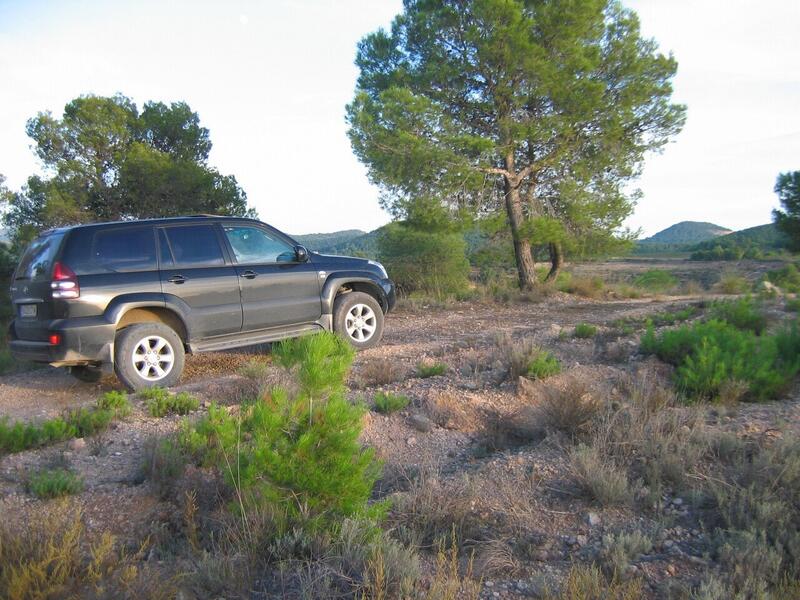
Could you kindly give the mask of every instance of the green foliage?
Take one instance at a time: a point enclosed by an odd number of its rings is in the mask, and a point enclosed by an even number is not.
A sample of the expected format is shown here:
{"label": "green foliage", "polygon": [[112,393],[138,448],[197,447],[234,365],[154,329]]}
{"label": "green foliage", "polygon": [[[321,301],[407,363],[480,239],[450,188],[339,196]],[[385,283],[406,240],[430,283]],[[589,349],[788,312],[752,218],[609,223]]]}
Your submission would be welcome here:
{"label": "green foliage", "polygon": [[174,490],[177,482],[184,472],[189,459],[185,450],[172,436],[163,438],[152,438],[147,441],[144,450],[144,457],[140,471],[142,476],[149,479],[159,497],[166,500]]}
{"label": "green foliage", "polygon": [[211,145],[207,129],[200,127],[198,116],[184,102],[170,104],[146,102],[141,113],[130,99],[120,95],[109,97],[88,95],[76,98],[66,105],[61,120],[48,113],[41,113],[27,122],[27,130],[37,156],[53,176],[48,180],[36,175],[29,178],[26,186],[11,198],[5,221],[13,231],[14,239],[23,242],[42,229],[81,222],[203,213],[242,215],[247,214],[246,197],[233,176],[224,176],[206,164]]}
{"label": "green foliage", "polygon": [[157,387],[142,390],[138,392],[138,396],[146,401],[146,406],[150,416],[159,418],[171,414],[185,415],[199,408],[199,400],[187,392],[181,392],[177,394],[171,394],[168,390]]}
{"label": "green foliage", "polygon": [[540,350],[534,354],[527,364],[526,376],[533,379],[544,379],[561,372],[561,364],[557,357],[553,355],[550,351],[544,350]]}
{"label": "green foliage", "polygon": [[673,288],[677,285],[678,281],[676,277],[667,271],[656,269],[651,269],[637,276],[634,280],[634,285],[653,293],[663,293]]}
{"label": "green foliage", "polygon": [[295,372],[303,392],[312,396],[317,396],[329,391],[340,391],[349,372],[355,353],[354,349],[341,337],[327,334],[317,334],[285,340],[273,348],[273,355],[280,365],[288,369],[295,368]]}
{"label": "green foliage", "polygon": [[440,363],[433,363],[429,364],[421,363],[417,365],[416,372],[417,376],[421,378],[425,378],[444,375],[447,370],[447,365]]}
{"label": "green foliage", "polygon": [[713,319],[726,322],[741,330],[748,330],[760,335],[767,328],[767,318],[762,306],[754,299],[748,297],[735,300],[719,301],[713,303],[710,309],[710,314]]}
{"label": "green foliage", "polygon": [[[550,3],[511,3],[498,0],[462,3],[451,0],[435,3],[407,3],[389,31],[379,30],[360,41],[356,61],[360,71],[356,94],[347,111],[350,141],[358,158],[367,165],[370,178],[383,188],[382,204],[400,218],[410,218],[409,203],[433,200],[450,209],[466,207],[473,215],[505,215],[504,229],[513,240],[521,287],[535,286],[535,275],[528,255],[532,241],[548,243],[569,234],[577,253],[606,246],[618,235],[635,199],[625,193],[625,182],[635,174],[647,150],[658,148],[683,126],[684,108],[670,103],[671,81],[677,67],[675,60],[659,53],[654,42],[642,39],[636,14],[610,1],[577,4],[563,0]],[[547,222],[530,223],[527,214],[548,216]]]}
{"label": "green foliage", "polygon": [[378,240],[380,258],[396,283],[406,293],[419,291],[440,300],[463,293],[468,285],[469,264],[466,257],[466,244],[460,232],[425,231],[400,223],[391,223],[384,228]]}
{"label": "green foliage", "polygon": [[576,325],[574,331],[573,336],[577,338],[584,339],[592,338],[596,335],[598,330],[596,326],[588,323],[581,322]]}
{"label": "green foliage", "polygon": [[380,392],[375,395],[374,401],[375,403],[375,410],[380,413],[385,414],[389,414],[405,408],[410,403],[410,399],[407,396],[389,393]]}
{"label": "green foliage", "polygon": [[781,289],[782,291],[792,293],[800,293],[800,270],[797,269],[796,265],[792,263],[788,263],[780,269],[768,271],[766,275],[767,280]]}
{"label": "green foliage", "polygon": [[97,408],[101,410],[113,412],[113,417],[119,419],[127,417],[131,412],[132,408],[127,394],[119,391],[108,391],[97,402]]}
{"label": "green foliage", "polygon": [[785,301],[785,310],[792,312],[800,312],[800,298],[792,298]]}
{"label": "green foliage", "polygon": [[774,190],[778,196],[783,210],[774,210],[773,215],[776,227],[788,237],[790,248],[794,251],[800,251],[800,171],[780,173],[777,179]]}
{"label": "green foliage", "polygon": [[616,534],[607,534],[603,536],[600,554],[600,561],[605,571],[611,576],[624,574],[631,560],[643,554],[650,552],[653,546],[652,539],[636,529],[630,532],[620,532]]}
{"label": "green foliage", "polygon": [[200,463],[220,469],[236,492],[237,502],[232,508],[244,518],[253,513],[271,515],[277,530],[285,532],[297,527],[310,531],[335,529],[344,517],[376,515],[383,507],[367,508],[367,502],[380,469],[372,450],[363,448],[359,442],[365,406],[348,401],[343,390],[345,377],[353,357],[352,349],[334,334],[324,333],[287,342],[275,353],[279,363],[295,369],[301,388],[295,395],[279,387],[251,403],[244,404],[237,415],[231,415],[223,408],[212,404],[207,415],[193,426],[186,422],[180,437],[182,447]]}
{"label": "green foliage", "polygon": [[796,324],[770,336],[758,336],[750,330],[740,330],[728,322],[713,320],[665,331],[658,337],[651,326],[642,338],[641,347],[644,352],[653,353],[663,360],[677,367],[675,377],[678,388],[685,392],[690,399],[717,399],[724,385],[734,381],[747,383],[746,398],[759,401],[774,398],[787,388],[800,368],[800,337]]}
{"label": "green foliage", "polygon": [[32,494],[41,499],[50,499],[80,493],[83,488],[83,483],[82,479],[71,471],[64,469],[49,469],[33,473],[28,480],[28,489]]}

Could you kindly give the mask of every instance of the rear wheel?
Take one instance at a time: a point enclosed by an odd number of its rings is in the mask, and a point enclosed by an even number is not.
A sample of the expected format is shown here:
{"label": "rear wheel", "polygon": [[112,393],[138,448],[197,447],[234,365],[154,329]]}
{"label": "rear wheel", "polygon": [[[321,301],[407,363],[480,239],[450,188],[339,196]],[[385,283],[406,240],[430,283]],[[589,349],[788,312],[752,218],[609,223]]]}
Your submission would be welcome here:
{"label": "rear wheel", "polygon": [[142,323],[127,327],[118,332],[115,343],[115,371],[121,382],[132,391],[152,387],[168,387],[174,385],[180,378],[184,364],[184,349],[181,339],[175,331],[163,323]]}
{"label": "rear wheel", "polygon": [[96,383],[100,381],[103,375],[102,370],[96,367],[85,365],[87,366],[76,366],[70,367],[70,372],[72,376],[81,381],[87,383]]}
{"label": "rear wheel", "polygon": [[334,331],[345,339],[356,349],[364,349],[376,346],[381,340],[383,334],[384,320],[384,314],[377,300],[371,295],[361,292],[349,292],[335,298],[333,319]]}

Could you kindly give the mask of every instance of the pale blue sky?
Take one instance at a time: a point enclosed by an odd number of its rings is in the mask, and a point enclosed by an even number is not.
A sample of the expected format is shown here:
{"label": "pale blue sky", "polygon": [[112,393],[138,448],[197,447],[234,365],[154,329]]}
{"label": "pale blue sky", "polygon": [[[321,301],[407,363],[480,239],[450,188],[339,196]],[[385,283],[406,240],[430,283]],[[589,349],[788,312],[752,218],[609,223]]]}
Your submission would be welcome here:
{"label": "pale blue sky", "polygon": [[[186,100],[210,130],[214,146],[210,161],[224,173],[235,174],[261,218],[291,233],[375,228],[388,220],[377,204],[377,190],[368,184],[364,169],[353,156],[345,134],[344,105],[351,99],[357,73],[353,63],[356,42],[365,34],[387,24],[401,8],[400,0],[196,1],[82,1],[0,0],[0,171],[16,189],[38,166],[24,131],[25,120],[44,109],[60,115],[65,103],[78,95],[125,93],[140,105],[146,100]],[[675,98],[689,106],[686,130],[661,155],[649,158],[640,185],[645,195],[629,225],[650,234],[679,220],[707,220],[735,229],[768,222],[775,199],[772,189],[777,172],[800,169],[800,45],[796,37],[800,6],[796,0],[627,0],[625,4],[639,12],[645,34],[656,38],[664,51],[674,51],[680,65]]]}

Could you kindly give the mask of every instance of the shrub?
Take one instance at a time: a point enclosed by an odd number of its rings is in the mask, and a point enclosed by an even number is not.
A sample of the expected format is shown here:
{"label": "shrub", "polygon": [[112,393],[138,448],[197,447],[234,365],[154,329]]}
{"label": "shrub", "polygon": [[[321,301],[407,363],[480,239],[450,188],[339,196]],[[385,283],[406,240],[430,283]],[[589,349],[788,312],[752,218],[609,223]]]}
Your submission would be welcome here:
{"label": "shrub", "polygon": [[601,455],[595,447],[580,445],[570,452],[570,460],[576,482],[587,496],[602,506],[607,506],[625,504],[630,501],[631,495],[626,474],[609,459]]}
{"label": "shrub", "polygon": [[574,331],[574,337],[582,339],[590,338],[595,336],[597,332],[597,327],[593,325],[583,322],[576,325]]}
{"label": "shrub", "polygon": [[275,354],[281,364],[294,370],[300,382],[300,391],[293,395],[278,387],[252,403],[244,404],[236,417],[212,403],[207,415],[192,426],[186,423],[181,434],[181,445],[202,464],[218,468],[236,493],[237,502],[231,507],[244,518],[249,514],[269,514],[275,531],[285,532],[296,526],[307,531],[334,530],[343,518],[378,514],[383,509],[381,504],[368,509],[367,502],[380,471],[372,449],[363,449],[359,441],[365,407],[350,403],[343,392],[344,383],[354,352],[340,337],[328,332],[283,343]]}
{"label": "shrub", "polygon": [[732,271],[726,271],[721,274],[720,278],[714,287],[719,292],[725,294],[738,294],[747,293],[751,288],[749,281],[739,274]]}
{"label": "shrub", "polygon": [[780,288],[785,292],[796,293],[800,292],[800,271],[793,263],[789,263],[779,269],[767,272],[766,279],[773,284]]}
{"label": "shrub", "polygon": [[573,438],[586,434],[591,423],[603,406],[587,388],[584,384],[576,380],[571,380],[562,388],[549,387],[545,389],[537,411],[543,425],[547,427],[564,433]]}
{"label": "shrub", "polygon": [[792,312],[800,312],[800,298],[794,298],[792,299],[786,299],[785,304],[785,310]]}
{"label": "shrub", "polygon": [[374,359],[365,363],[359,371],[360,383],[362,387],[368,387],[386,385],[400,381],[404,378],[404,373],[402,368],[396,360],[382,359]]}
{"label": "shrub", "polygon": [[199,408],[199,400],[187,392],[181,392],[177,394],[171,394],[168,390],[161,388],[155,387],[139,391],[138,396],[146,401],[146,406],[150,416],[159,418],[171,414],[185,415]]}
{"label": "shrub", "polygon": [[726,322],[712,320],[707,322],[665,331],[657,338],[651,326],[641,340],[642,351],[656,354],[663,360],[677,367],[675,378],[677,386],[687,394],[690,399],[714,399],[718,397],[722,386],[731,381],[747,382],[748,386],[747,399],[762,400],[776,397],[786,388],[800,368],[800,337],[796,325],[770,336],[756,336],[752,331],[743,331]]}
{"label": "shrub", "polygon": [[712,303],[710,311],[712,318],[729,323],[739,329],[752,331],[757,334],[761,334],[766,329],[767,323],[767,319],[760,304],[751,298],[747,297],[734,300],[720,301]]}
{"label": "shrub", "polygon": [[114,418],[124,418],[130,415],[132,408],[126,393],[118,391],[108,391],[97,402],[97,408],[101,410],[113,412]]}
{"label": "shrub", "polygon": [[447,366],[442,363],[436,363],[428,364],[420,363],[417,367],[417,377],[424,378],[443,375],[447,371]]}
{"label": "shrub", "polygon": [[527,367],[526,376],[533,379],[544,379],[553,375],[560,373],[561,369],[561,362],[550,351],[544,350],[538,350],[528,362]]}
{"label": "shrub", "polygon": [[189,459],[184,450],[172,436],[162,438],[149,438],[145,444],[144,451],[144,458],[140,469],[140,473],[142,477],[150,480],[159,498],[166,499],[172,495],[177,482],[184,472]]}
{"label": "shrub", "polygon": [[461,233],[439,232],[428,232],[400,223],[391,223],[384,228],[378,240],[379,252],[382,261],[394,280],[405,293],[420,291],[437,299],[442,300],[450,296],[462,294],[468,288],[469,263],[466,257],[466,243]]}
{"label": "shrub", "polygon": [[558,289],[564,292],[590,298],[599,298],[603,294],[605,287],[605,283],[600,277],[580,277],[570,276],[565,274],[561,280],[556,282]]}
{"label": "shrub", "polygon": [[631,560],[640,555],[650,552],[653,545],[650,537],[637,530],[630,532],[621,532],[614,534],[608,534],[603,536],[600,558],[604,571],[613,576],[623,576]]}
{"label": "shrub", "polygon": [[656,269],[651,269],[639,275],[634,279],[634,285],[653,293],[663,293],[673,288],[677,285],[678,281],[676,277],[667,271]]}
{"label": "shrub", "polygon": [[600,569],[593,565],[589,566],[577,565],[571,568],[558,594],[548,593],[544,596],[545,600],[638,600],[644,597],[644,589],[640,579],[621,580],[613,577],[609,582],[604,576]]}
{"label": "shrub", "polygon": [[28,481],[28,489],[32,494],[41,499],[50,499],[80,493],[83,488],[83,481],[74,473],[66,469],[50,469],[37,472],[31,475]]}
{"label": "shrub", "polygon": [[381,392],[375,395],[375,410],[380,413],[385,414],[389,414],[401,410],[407,406],[410,401],[407,396]]}

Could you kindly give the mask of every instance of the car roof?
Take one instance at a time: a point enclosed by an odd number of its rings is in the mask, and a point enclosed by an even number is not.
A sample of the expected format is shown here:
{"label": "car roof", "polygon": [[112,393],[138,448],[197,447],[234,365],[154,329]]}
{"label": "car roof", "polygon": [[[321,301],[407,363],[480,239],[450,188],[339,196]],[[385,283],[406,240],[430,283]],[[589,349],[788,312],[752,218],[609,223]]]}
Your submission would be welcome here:
{"label": "car roof", "polygon": [[260,221],[247,217],[224,216],[220,215],[204,214],[175,217],[123,220],[78,224],[78,225],[56,228],[45,231],[40,235],[47,235],[55,233],[61,233],[77,229],[90,228],[112,225],[129,225],[131,226],[143,224],[161,224],[201,222],[211,219],[225,221],[243,221],[262,224]]}

